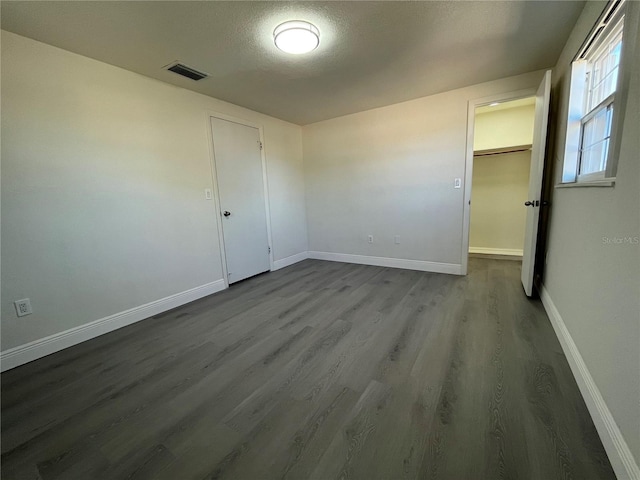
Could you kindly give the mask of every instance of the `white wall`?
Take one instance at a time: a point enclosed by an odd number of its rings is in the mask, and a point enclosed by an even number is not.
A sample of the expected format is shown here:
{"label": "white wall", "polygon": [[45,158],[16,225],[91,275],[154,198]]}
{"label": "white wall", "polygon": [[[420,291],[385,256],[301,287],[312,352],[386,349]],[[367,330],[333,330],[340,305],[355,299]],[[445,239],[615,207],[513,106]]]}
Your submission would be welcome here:
{"label": "white wall", "polygon": [[[638,160],[640,129],[640,72],[638,32],[639,3],[627,1],[632,26],[625,30],[625,42],[634,48],[631,79],[615,187],[553,189],[553,193],[544,284],[565,325],[637,462],[640,458],[640,248],[637,242],[616,244],[606,242],[606,238],[640,238],[640,164]],[[552,155],[555,182],[560,183],[567,113],[570,62],[605,4],[588,2],[559,60],[554,73],[554,95],[559,98],[555,126],[557,140]]]}
{"label": "white wall", "polygon": [[474,151],[512,146],[528,145],[532,143],[535,109],[535,104],[481,113],[476,113],[474,128]]}
{"label": "white wall", "polygon": [[[300,127],[10,33],[2,32],[2,351],[221,279],[221,260],[214,202],[204,200],[204,189],[212,186],[206,112],[215,111],[264,125],[274,257],[276,261],[307,250],[301,135]],[[31,298],[34,315],[17,319],[12,302],[25,297]]]}
{"label": "white wall", "polygon": [[524,203],[527,199],[528,194],[531,151],[517,152],[475,157],[473,167],[472,196],[470,220],[469,246],[470,252],[512,255],[522,255],[524,241],[526,210]]}
{"label": "white wall", "polygon": [[[468,100],[496,94],[537,87],[543,72],[532,73],[482,84],[317,123],[303,127],[303,137],[309,247],[313,251],[434,262],[457,266],[461,264],[464,188],[454,189],[454,178],[464,178]],[[367,235],[374,235],[374,244],[367,243]],[[394,235],[400,235],[401,244],[394,244]]]}

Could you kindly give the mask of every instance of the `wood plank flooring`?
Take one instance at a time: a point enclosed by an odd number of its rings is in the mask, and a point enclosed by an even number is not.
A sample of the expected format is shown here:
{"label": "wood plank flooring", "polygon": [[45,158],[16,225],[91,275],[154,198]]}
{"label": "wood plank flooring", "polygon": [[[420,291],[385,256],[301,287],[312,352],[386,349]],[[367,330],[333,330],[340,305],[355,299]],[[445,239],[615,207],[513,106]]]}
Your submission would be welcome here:
{"label": "wood plank flooring", "polygon": [[377,267],[308,260],[282,270],[255,277],[221,292],[2,374],[2,479],[108,479],[454,479],[611,479],[615,477],[561,349],[540,302],[523,296],[518,262],[470,258],[470,275],[462,277]]}

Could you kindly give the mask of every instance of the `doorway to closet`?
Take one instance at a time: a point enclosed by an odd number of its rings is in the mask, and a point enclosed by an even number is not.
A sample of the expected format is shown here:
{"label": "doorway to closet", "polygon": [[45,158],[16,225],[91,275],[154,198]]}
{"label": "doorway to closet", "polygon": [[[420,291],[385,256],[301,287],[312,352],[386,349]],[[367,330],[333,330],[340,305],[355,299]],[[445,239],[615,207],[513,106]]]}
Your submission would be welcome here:
{"label": "doorway to closet", "polygon": [[[462,256],[462,273],[467,274],[468,254],[477,253],[522,257],[521,276],[522,285],[527,296],[532,296],[533,292],[540,211],[544,204],[541,198],[551,89],[551,71],[547,70],[537,89],[495,95],[469,102],[467,147],[465,181]],[[524,186],[524,173],[528,158],[529,170],[527,194],[523,202]],[[480,163],[487,158],[498,157],[500,161],[492,163]],[[476,175],[476,163],[480,164],[479,171]],[[524,232],[521,226],[524,217]]]}
{"label": "doorway to closet", "polygon": [[471,206],[469,240],[469,254],[496,255],[504,258],[521,260],[523,253],[526,217],[526,209],[523,204],[527,201],[528,194],[535,109],[535,96],[504,102],[496,102],[475,108],[475,119]]}

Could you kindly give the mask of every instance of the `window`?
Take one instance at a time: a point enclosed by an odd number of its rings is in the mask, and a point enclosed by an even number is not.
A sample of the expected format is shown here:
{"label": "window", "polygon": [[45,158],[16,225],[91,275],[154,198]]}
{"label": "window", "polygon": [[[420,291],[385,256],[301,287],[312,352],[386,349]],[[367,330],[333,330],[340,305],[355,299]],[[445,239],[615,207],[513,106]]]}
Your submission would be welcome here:
{"label": "window", "polygon": [[610,3],[576,59],[572,64],[568,122],[563,175],[562,182],[587,182],[600,181],[616,175],[611,161],[612,153],[612,141],[615,130],[614,118],[621,101],[616,101],[619,88],[623,39],[624,13],[624,0]]}

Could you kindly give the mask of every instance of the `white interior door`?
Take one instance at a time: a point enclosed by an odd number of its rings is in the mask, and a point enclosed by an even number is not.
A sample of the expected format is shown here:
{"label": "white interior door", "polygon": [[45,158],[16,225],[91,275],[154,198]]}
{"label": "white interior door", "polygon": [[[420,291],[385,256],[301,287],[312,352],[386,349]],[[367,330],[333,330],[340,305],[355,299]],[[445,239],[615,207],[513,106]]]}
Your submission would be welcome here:
{"label": "white interior door", "polygon": [[211,123],[216,175],[228,279],[230,284],[263,272],[270,270],[269,250],[259,130],[256,128],[217,118],[211,116]]}
{"label": "white interior door", "polygon": [[533,291],[534,269],[539,221],[540,213],[543,173],[548,121],[551,81],[551,71],[547,71],[536,93],[535,114],[531,161],[528,199],[525,204],[527,211],[521,277],[522,282],[526,295],[531,296]]}

